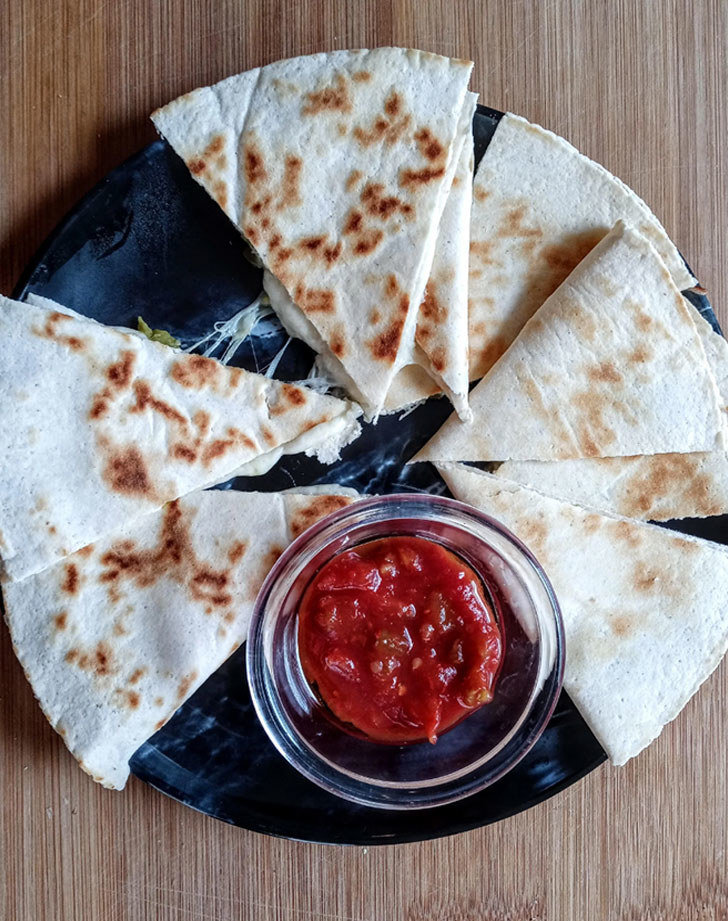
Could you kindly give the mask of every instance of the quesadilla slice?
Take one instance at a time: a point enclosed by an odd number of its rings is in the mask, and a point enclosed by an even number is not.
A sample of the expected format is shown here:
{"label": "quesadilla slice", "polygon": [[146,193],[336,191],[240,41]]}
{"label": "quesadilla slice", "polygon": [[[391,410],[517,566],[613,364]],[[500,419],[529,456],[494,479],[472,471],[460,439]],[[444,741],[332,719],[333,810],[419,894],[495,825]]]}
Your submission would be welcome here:
{"label": "quesadilla slice", "polygon": [[[468,404],[469,375],[468,366],[468,279],[470,220],[474,159],[472,127],[477,95],[469,92],[460,120],[465,139],[459,153],[451,186],[439,224],[433,260],[424,299],[419,309],[415,335],[415,358],[419,364],[405,367],[394,377],[384,405],[384,412],[392,412],[419,402],[436,392],[444,391],[462,420],[467,422],[471,416]],[[417,368],[422,367],[430,377],[423,379]],[[433,379],[437,386],[433,389]]]}
{"label": "quesadilla slice", "polygon": [[[392,381],[382,411],[386,414],[406,408],[444,390],[463,421],[471,418],[468,403],[468,332],[467,321],[469,237],[469,225],[474,157],[473,150],[472,123],[478,94],[468,93],[459,124],[459,152],[452,182],[440,220],[431,268],[424,299],[417,314],[413,363],[401,368]],[[340,383],[350,392],[355,385],[344,373],[339,362],[324,341],[317,341],[316,346],[319,356],[317,363],[322,374]],[[274,309],[282,318],[289,318],[294,305],[286,289],[269,271],[264,272],[264,287]],[[289,334],[311,340],[311,333],[301,321],[300,315],[293,313],[293,320],[287,320]]]}
{"label": "quesadilla slice", "polygon": [[[508,461],[498,467],[496,474],[537,489],[545,494],[627,517],[646,520],[661,521],[691,517],[704,517],[728,513],[728,456],[725,450],[720,449],[710,452],[660,454],[618,458],[587,458],[557,461]],[[718,387],[724,434],[728,438],[728,344],[696,310],[691,309],[691,315],[701,338],[710,369]]]}
{"label": "quesadilla slice", "polygon": [[358,434],[357,408],[352,404],[150,341],[142,333],[105,326],[53,303],[27,304],[0,298],[0,423],[3,433],[2,466],[4,478],[0,494],[0,550],[4,578],[21,579],[103,535],[193,489],[219,482],[239,471],[250,475],[263,471],[283,453],[322,450],[331,460],[340,445]]}
{"label": "quesadilla slice", "polygon": [[129,775],[128,759],[245,640],[256,596],[268,571],[285,547],[317,519],[356,500],[331,486],[332,495],[309,495],[246,493],[230,490],[192,493],[102,539],[25,580],[3,585],[5,612],[15,651],[46,717],[87,773],[108,788],[122,789]]}
{"label": "quesadilla slice", "polygon": [[417,310],[423,298],[432,259],[435,235],[455,167],[457,128],[472,64],[408,49],[380,48],[372,50],[331,52],[277,62],[187,94],[152,114],[155,126],[187,164],[194,177],[211,194],[252,245],[266,267],[290,295],[293,306],[282,322],[318,350],[323,342],[339,364],[352,394],[371,418],[379,412],[397,368],[411,360]]}
{"label": "quesadilla slice", "polygon": [[530,547],[551,581],[561,608],[567,642],[564,687],[614,764],[621,765],[644,749],[681,710],[721,661],[728,645],[728,552],[724,546],[679,534],[654,525],[603,514],[551,498],[507,480],[457,465],[437,467],[454,495],[499,520]]}
{"label": "quesadilla slice", "polygon": [[653,246],[643,235],[619,222],[576,268],[529,321],[509,349],[469,395],[474,421],[466,425],[451,417],[415,459],[420,460],[451,461],[546,460],[705,451],[724,449],[723,427],[716,385],[687,305]]}
{"label": "quesadilla slice", "polygon": [[650,240],[665,264],[678,289],[690,288],[696,282],[659,221],[644,202],[628,187],[599,164],[582,155],[566,140],[510,112],[501,119],[476,171],[471,227],[470,299],[470,380],[481,378],[510,345],[530,317],[617,221],[622,219]]}

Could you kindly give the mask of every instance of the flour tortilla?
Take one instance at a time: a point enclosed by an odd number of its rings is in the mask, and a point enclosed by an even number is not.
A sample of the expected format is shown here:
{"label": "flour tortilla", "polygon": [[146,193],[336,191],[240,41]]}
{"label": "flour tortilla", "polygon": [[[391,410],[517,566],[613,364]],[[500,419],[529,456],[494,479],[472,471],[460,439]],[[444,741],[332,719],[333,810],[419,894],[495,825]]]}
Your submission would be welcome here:
{"label": "flour tortilla", "polygon": [[51,302],[27,304],[0,298],[0,425],[3,431],[2,468],[4,477],[0,492],[0,550],[5,578],[20,579],[190,490],[227,479],[243,465],[247,474],[259,472],[283,451],[330,449],[358,433],[355,405],[152,342],[140,333],[105,326]]}
{"label": "flour tortilla", "polygon": [[[660,521],[690,517],[704,517],[728,513],[728,456],[724,450],[683,454],[663,454],[621,458],[590,458],[549,462],[529,461],[510,461],[503,464],[495,471],[498,475],[538,489],[542,493],[627,517],[645,520]],[[695,309],[690,310],[704,348],[708,364],[717,384],[723,421],[724,435],[728,434],[728,344]]]}
{"label": "flour tortilla", "polygon": [[581,154],[564,139],[510,112],[502,118],[478,167],[475,179],[471,229],[470,298],[470,380],[481,378],[508,347],[531,316],[600,239],[621,219],[633,226],[653,243],[679,289],[689,288],[696,282],[657,218],[633,191],[600,165]]}
{"label": "flour tortilla", "polygon": [[675,533],[655,525],[605,515],[548,497],[504,479],[454,464],[438,468],[454,495],[496,518],[526,543],[543,566],[552,583],[562,611],[566,640],[565,688],[614,764],[621,765],[644,749],[678,713],[722,659],[728,645],[728,554],[724,546]]}
{"label": "flour tortilla", "polygon": [[379,413],[396,370],[410,359],[418,307],[423,298],[432,258],[434,239],[455,166],[454,143],[472,63],[407,49],[381,48],[368,51],[338,51],[281,61],[229,78],[214,86],[193,91],[152,114],[154,124],[256,250],[357,387],[352,393],[371,417]]}
{"label": "flour tortilla", "polygon": [[[440,221],[426,294],[418,313],[413,358],[420,363],[406,365],[394,377],[384,403],[383,414],[400,411],[445,390],[460,418],[466,421],[471,417],[468,402],[468,365],[467,292],[470,208],[472,199],[473,151],[472,122],[478,95],[469,92],[461,114],[458,132],[460,148],[452,183]],[[317,361],[321,374],[330,377],[351,393],[357,393],[356,385],[346,373],[327,345],[293,303],[286,288],[267,270],[264,274],[264,287],[273,307],[285,323],[289,334],[307,340],[319,354]]]}
{"label": "flour tortilla", "polygon": [[[439,224],[433,260],[424,300],[419,309],[415,337],[416,353],[421,352],[420,364],[438,384],[437,391],[445,391],[463,422],[471,418],[468,402],[468,280],[470,221],[474,159],[472,127],[477,95],[469,92],[461,120],[461,128],[465,137],[458,157],[451,187]],[[384,412],[390,412],[416,403],[432,395],[432,380],[425,380],[423,389],[415,366],[408,366],[400,371],[393,381],[385,401]]]}
{"label": "flour tortilla", "polygon": [[339,487],[331,486],[329,495],[243,493],[231,490],[192,493],[26,579],[3,586],[6,617],[16,652],[45,715],[86,772],[106,787],[122,789],[129,775],[128,761],[135,750],[171,717],[180,705],[244,642],[256,595],[275,559],[294,538],[321,517],[356,500],[336,493]]}
{"label": "flour tortilla", "polygon": [[718,392],[687,305],[657,253],[645,237],[619,222],[579,265],[530,320],[507,352],[469,395],[475,421],[466,425],[451,417],[415,459],[445,461],[550,460],[579,457],[606,457],[724,449],[723,424],[719,409]]}

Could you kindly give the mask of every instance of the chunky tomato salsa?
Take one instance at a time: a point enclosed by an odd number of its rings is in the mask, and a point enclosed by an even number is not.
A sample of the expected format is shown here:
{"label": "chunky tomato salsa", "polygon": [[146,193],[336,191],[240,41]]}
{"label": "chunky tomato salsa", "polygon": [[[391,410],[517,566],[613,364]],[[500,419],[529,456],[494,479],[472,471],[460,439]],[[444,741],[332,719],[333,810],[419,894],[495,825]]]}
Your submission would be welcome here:
{"label": "chunky tomato salsa", "polygon": [[423,538],[404,536],[373,540],[339,554],[323,566],[306,589],[299,609],[298,644],[305,677],[334,715],[376,741],[402,743],[427,739],[431,742],[473,710],[490,701],[503,653],[503,639],[479,577],[461,558],[438,543]]}

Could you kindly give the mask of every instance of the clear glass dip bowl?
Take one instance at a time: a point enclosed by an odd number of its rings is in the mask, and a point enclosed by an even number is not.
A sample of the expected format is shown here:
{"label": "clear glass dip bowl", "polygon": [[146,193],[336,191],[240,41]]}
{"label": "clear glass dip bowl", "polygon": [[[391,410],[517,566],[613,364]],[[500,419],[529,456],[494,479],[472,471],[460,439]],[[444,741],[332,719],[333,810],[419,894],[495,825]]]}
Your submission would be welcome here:
{"label": "clear glass dip bowl", "polygon": [[[359,804],[390,809],[426,808],[451,802],[479,791],[502,776],[529,751],[545,727],[556,703],[563,677],[563,629],[558,605],[549,581],[530,551],[499,522],[460,502],[424,493],[367,498],[336,512],[309,528],[285,550],[265,580],[257,599],[247,643],[247,670],[254,706],[271,741],[291,765],[325,790]],[[381,744],[344,725],[321,703],[304,676],[298,653],[298,608],[301,597],[316,572],[336,554],[372,539],[406,535],[432,539],[458,555],[479,574],[492,602],[505,642],[504,656],[492,700],[431,743]]]}

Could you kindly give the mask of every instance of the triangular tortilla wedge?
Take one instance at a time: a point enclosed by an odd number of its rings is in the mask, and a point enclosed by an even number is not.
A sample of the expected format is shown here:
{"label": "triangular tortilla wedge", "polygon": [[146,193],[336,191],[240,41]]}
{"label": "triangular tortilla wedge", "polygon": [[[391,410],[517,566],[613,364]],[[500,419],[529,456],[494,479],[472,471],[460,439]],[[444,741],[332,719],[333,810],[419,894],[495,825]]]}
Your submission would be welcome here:
{"label": "triangular tortilla wedge", "polygon": [[382,48],[366,51],[338,51],[277,62],[192,92],[153,113],[154,124],[258,252],[264,264],[285,287],[303,317],[329,347],[357,389],[352,392],[370,417],[378,414],[397,369],[408,360],[413,341],[417,309],[422,300],[431,263],[434,239],[455,165],[454,141],[472,64],[408,49]]}
{"label": "triangular tortilla wedge", "polygon": [[[496,474],[534,488],[545,494],[627,517],[645,520],[663,521],[688,517],[704,517],[728,513],[728,456],[723,449],[711,452],[648,455],[620,458],[595,458],[555,461],[508,461],[498,467]],[[695,309],[690,311],[699,334],[720,395],[724,434],[728,435],[728,344]]]}
{"label": "triangular tortilla wedge", "polygon": [[581,457],[604,457],[677,452],[711,451],[724,445],[717,389],[687,305],[654,248],[645,237],[619,222],[579,265],[529,321],[506,353],[469,395],[475,421],[466,425],[451,417],[415,459],[447,461],[548,460]]}
{"label": "triangular tortilla wedge", "polygon": [[[469,378],[468,359],[468,280],[470,221],[474,160],[472,124],[477,98],[476,94],[470,93],[462,112],[465,123],[465,140],[459,154],[452,183],[439,224],[432,265],[424,299],[419,309],[415,336],[416,348],[415,355],[421,365],[437,383],[437,391],[445,391],[462,421],[468,421],[471,415],[468,403]],[[391,412],[424,400],[433,393],[431,380],[420,383],[421,378],[411,365],[402,369],[393,380],[384,405],[384,412]],[[424,354],[419,360],[418,351]]]}
{"label": "triangular tortilla wedge", "polygon": [[675,533],[658,526],[602,514],[548,497],[504,479],[457,465],[438,467],[453,494],[499,520],[530,548],[550,578],[562,611],[566,640],[565,688],[614,764],[622,765],[653,741],[669,721],[673,720],[722,659],[728,645],[728,551],[720,545]]}
{"label": "triangular tortilla wedge", "polygon": [[155,343],[135,331],[107,327],[53,303],[27,304],[0,298],[0,426],[3,432],[2,466],[4,479],[0,491],[0,550],[5,578],[21,579],[99,537],[189,491],[227,479],[244,464],[247,475],[263,470],[283,452],[333,450],[359,432],[355,405]]}
{"label": "triangular tortilla wedge", "polygon": [[475,174],[471,229],[470,300],[470,380],[481,378],[508,347],[530,317],[580,261],[620,218],[634,227],[650,240],[664,261],[677,287],[684,290],[696,283],[659,221],[644,202],[628,187],[599,164],[582,155],[568,141],[510,112],[501,119]]}
{"label": "triangular tortilla wedge", "polygon": [[258,589],[278,556],[295,537],[321,517],[355,500],[332,486],[330,495],[267,494],[220,490],[193,493],[20,582],[3,585],[5,613],[15,649],[45,715],[86,772],[105,786],[121,790],[129,775],[128,761],[135,750],[171,717],[180,705],[244,642]]}
{"label": "triangular tortilla wedge", "polygon": [[[418,313],[413,357],[418,363],[402,367],[392,381],[383,408],[384,414],[402,410],[444,390],[464,422],[471,418],[468,403],[468,274],[470,213],[474,156],[473,152],[472,121],[478,94],[468,93],[459,124],[462,145],[458,156],[452,183],[440,220],[426,292]],[[273,307],[288,325],[289,333],[311,342],[316,333],[308,329],[283,285],[266,270],[264,274],[264,286]],[[357,386],[346,376],[325,342],[316,340],[319,356],[317,363],[322,373],[338,381],[351,392]]]}

